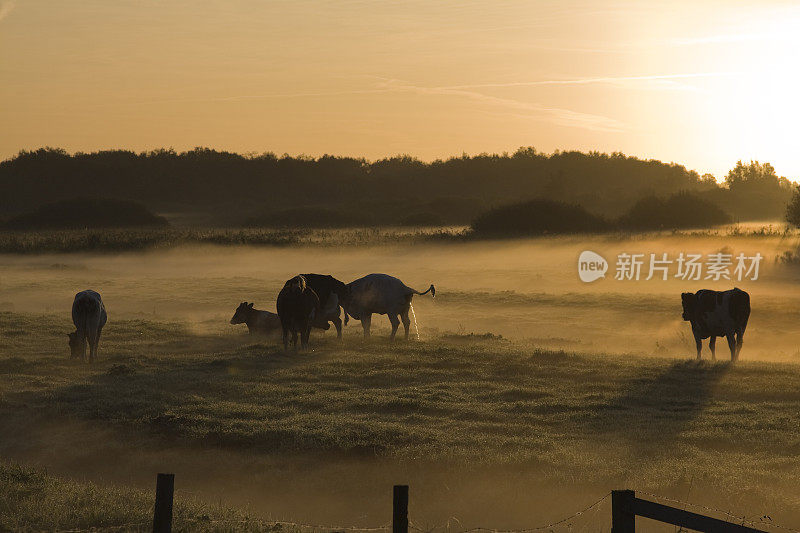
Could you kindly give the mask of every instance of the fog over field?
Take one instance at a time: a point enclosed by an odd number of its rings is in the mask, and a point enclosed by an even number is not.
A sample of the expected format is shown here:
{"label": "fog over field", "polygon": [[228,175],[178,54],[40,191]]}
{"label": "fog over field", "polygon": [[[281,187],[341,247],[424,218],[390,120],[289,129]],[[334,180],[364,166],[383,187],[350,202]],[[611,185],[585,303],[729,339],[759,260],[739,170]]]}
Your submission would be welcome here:
{"label": "fog over field", "polygon": [[[347,247],[200,247],[114,255],[0,256],[3,305],[27,313],[66,312],[76,291],[92,286],[103,294],[110,316],[117,318],[145,317],[191,323],[197,332],[230,333],[243,331],[245,327],[226,324],[240,301],[255,302],[256,308],[274,311],[276,294],[287,278],[299,272],[330,273],[346,283],[373,271],[395,274],[410,286],[422,291],[434,282],[439,293],[435,300],[417,297],[413,304],[422,338],[443,332],[490,333],[543,346],[581,352],[628,353],[687,357],[694,350],[690,327],[681,320],[680,293],[705,288],[723,290],[736,286],[751,293],[753,311],[745,338],[745,359],[792,360],[799,358],[800,332],[795,326],[800,316],[795,284],[800,278],[800,270],[776,261],[783,252],[796,250],[796,237],[740,237],[724,239],[716,236],[686,235],[626,239],[607,237],[559,237],[485,243],[399,245]],[[675,260],[680,252],[708,254],[719,252],[763,256],[757,280],[743,279],[723,280],[684,281],[675,277],[676,265],[671,264],[667,282],[658,273],[647,282],[649,253]],[[610,262],[605,278],[585,284],[578,279],[577,260],[583,250],[594,250]],[[616,256],[621,253],[645,253],[641,280],[614,280]],[[373,321],[377,328],[389,328],[385,315]],[[357,321],[349,327],[360,331]]]}
{"label": "fog over field", "polygon": [[[795,291],[800,269],[775,258],[797,248],[795,235],[722,237],[703,234],[539,238],[515,241],[399,244],[374,246],[186,247],[141,253],[2,256],[0,266],[3,385],[0,423],[2,456],[68,479],[151,490],[155,471],[176,471],[179,498],[243,508],[258,519],[368,526],[388,521],[391,484],[411,483],[411,516],[419,528],[525,527],[559,519],[593,503],[613,488],[630,487],[755,516],[768,511],[784,524],[798,524],[796,479],[798,361],[800,298]],[[347,282],[369,272],[388,272],[421,291],[434,282],[438,296],[416,296],[414,305],[420,340],[412,327],[412,342],[388,343],[388,319],[375,316],[372,339],[364,342],[357,320],[346,327],[343,346],[331,332],[312,334],[311,352],[284,354],[277,338],[249,337],[244,326],[228,323],[239,301],[255,302],[257,308],[274,310],[275,295],[286,279],[299,272],[330,273]],[[711,364],[706,342],[702,364],[695,363],[690,326],[681,320],[680,292],[703,288],[726,289],[735,285],[750,292],[753,307],[740,362],[732,368],[725,342],[717,342],[718,364]],[[617,253],[712,253],[763,254],[758,280],[710,282],[671,280],[615,281]],[[96,365],[90,367],[68,359],[69,310],[74,293],[89,286],[102,292],[109,315]],[[588,284],[578,280],[577,258],[583,250],[592,250],[610,261],[606,278]],[[611,504],[607,500],[561,527],[573,530],[606,530]],[[138,508],[106,513],[112,525],[150,511]],[[76,522],[68,519],[39,523],[43,529]]]}

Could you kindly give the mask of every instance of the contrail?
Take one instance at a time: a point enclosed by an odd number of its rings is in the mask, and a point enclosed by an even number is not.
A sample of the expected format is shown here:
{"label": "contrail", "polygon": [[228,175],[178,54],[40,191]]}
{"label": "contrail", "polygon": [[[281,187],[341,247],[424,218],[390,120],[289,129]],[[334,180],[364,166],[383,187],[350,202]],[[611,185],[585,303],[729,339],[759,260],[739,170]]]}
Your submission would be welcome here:
{"label": "contrail", "polygon": [[636,76],[600,77],[570,79],[558,80],[540,80],[516,82],[474,84],[459,85],[440,87],[444,89],[496,88],[524,86],[565,85],[580,85],[602,83],[613,83],[629,81],[654,81],[697,78],[728,76],[738,74],[735,72],[706,72],[702,73],[692,73]]}

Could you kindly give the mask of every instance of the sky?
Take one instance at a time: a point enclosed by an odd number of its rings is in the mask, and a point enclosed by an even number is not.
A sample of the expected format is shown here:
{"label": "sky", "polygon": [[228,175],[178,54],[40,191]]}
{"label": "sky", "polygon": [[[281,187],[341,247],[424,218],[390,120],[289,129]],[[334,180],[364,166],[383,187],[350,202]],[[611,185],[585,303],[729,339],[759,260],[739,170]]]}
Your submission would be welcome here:
{"label": "sky", "polygon": [[721,179],[737,160],[771,161],[779,175],[800,180],[800,154],[795,132],[800,120],[800,4],[777,1],[557,1],[157,0],[0,0],[0,159],[43,146],[63,147],[71,152],[123,148],[138,151],[166,147],[184,150],[202,146],[239,152],[353,155],[373,159],[402,153],[429,160],[455,155],[512,152],[523,145],[541,150],[620,151],[632,156],[672,161]]}

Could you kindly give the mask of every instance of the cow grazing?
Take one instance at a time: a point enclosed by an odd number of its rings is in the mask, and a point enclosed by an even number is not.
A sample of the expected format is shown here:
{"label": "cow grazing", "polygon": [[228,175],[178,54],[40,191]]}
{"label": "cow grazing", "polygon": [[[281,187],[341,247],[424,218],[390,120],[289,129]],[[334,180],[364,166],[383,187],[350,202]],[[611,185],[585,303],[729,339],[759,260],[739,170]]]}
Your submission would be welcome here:
{"label": "cow grazing", "polygon": [[726,337],[731,353],[731,361],[737,361],[742,347],[743,338],[751,310],[749,293],[736,288],[726,291],[700,290],[696,293],[682,293],[683,320],[690,322],[696,343],[697,353],[697,358],[701,359],[702,339],[709,338],[709,346],[712,356],[715,360],[715,343],[716,337]]}
{"label": "cow grazing", "polygon": [[[315,319],[312,325],[317,328],[327,330],[330,328],[329,322],[333,323],[336,329],[338,339],[342,339],[342,321],[340,317],[340,307],[347,298],[348,292],[347,286],[342,282],[335,278],[329,275],[311,274],[301,274],[307,284],[318,296],[320,303],[320,313]],[[345,313],[345,321],[348,316]]]}
{"label": "cow grazing", "polygon": [[80,357],[84,361],[86,356],[86,342],[88,341],[90,350],[88,362],[92,363],[97,355],[98,346],[102,329],[107,321],[107,314],[100,295],[96,292],[91,290],[85,290],[76,294],[72,308],[72,319],[77,331],[68,334],[72,358]]}
{"label": "cow grazing", "polygon": [[246,324],[250,335],[260,334],[264,335],[281,330],[281,323],[278,315],[272,312],[254,309],[254,303],[241,302],[230,321],[231,324]]}
{"label": "cow grazing", "polygon": [[435,297],[435,288],[433,284],[424,292],[417,291],[407,286],[397,278],[384,274],[371,274],[347,284],[348,292],[347,298],[343,305],[346,313],[353,318],[361,321],[365,338],[370,336],[371,317],[373,313],[388,315],[392,328],[391,339],[394,339],[400,322],[398,315],[402,321],[405,331],[405,338],[408,339],[410,324],[409,311],[414,293],[421,295],[429,292]]}
{"label": "cow grazing", "polygon": [[276,305],[281,324],[284,349],[288,351],[288,336],[291,331],[293,347],[297,350],[297,338],[299,332],[301,339],[301,347],[304,349],[308,348],[308,341],[312,324],[316,317],[320,312],[320,301],[313,289],[308,286],[306,280],[301,274],[287,281],[278,296]]}

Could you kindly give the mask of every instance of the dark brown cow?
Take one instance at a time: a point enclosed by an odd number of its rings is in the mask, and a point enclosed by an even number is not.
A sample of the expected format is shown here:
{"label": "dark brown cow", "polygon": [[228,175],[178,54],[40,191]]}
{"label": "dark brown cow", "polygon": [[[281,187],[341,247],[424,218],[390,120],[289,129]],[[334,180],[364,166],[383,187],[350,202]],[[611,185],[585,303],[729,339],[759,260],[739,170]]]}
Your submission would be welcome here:
{"label": "dark brown cow", "polygon": [[[340,308],[347,299],[348,289],[346,285],[342,282],[330,275],[312,274],[302,274],[301,276],[306,280],[307,286],[314,290],[320,301],[320,312],[313,322],[312,326],[319,329],[328,330],[330,327],[329,322],[333,323],[337,331],[337,338],[342,339],[342,324]],[[345,313],[345,324],[347,320],[347,316]]]}
{"label": "dark brown cow", "polygon": [[282,334],[284,349],[288,352],[288,336],[291,331],[293,347],[297,349],[298,332],[301,338],[301,347],[307,350],[311,326],[316,317],[320,312],[320,301],[313,289],[309,287],[305,279],[301,274],[287,281],[278,296],[276,306],[282,328]]}
{"label": "dark brown cow", "polygon": [[715,360],[715,343],[716,337],[726,337],[731,353],[731,361],[737,361],[742,347],[743,338],[751,310],[749,293],[736,288],[726,291],[701,290],[696,293],[682,293],[683,320],[690,322],[696,343],[697,353],[697,358],[701,359],[702,339],[709,338],[709,346],[712,356]]}
{"label": "dark brown cow", "polygon": [[72,308],[72,319],[77,331],[68,334],[72,359],[79,357],[84,361],[86,356],[86,346],[87,340],[90,348],[89,363],[94,362],[97,354],[101,332],[107,321],[107,314],[100,294],[92,290],[85,290],[76,294]]}

